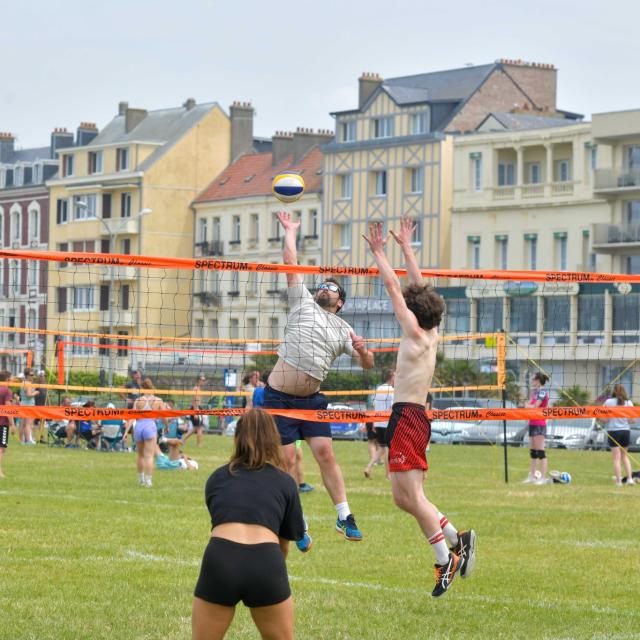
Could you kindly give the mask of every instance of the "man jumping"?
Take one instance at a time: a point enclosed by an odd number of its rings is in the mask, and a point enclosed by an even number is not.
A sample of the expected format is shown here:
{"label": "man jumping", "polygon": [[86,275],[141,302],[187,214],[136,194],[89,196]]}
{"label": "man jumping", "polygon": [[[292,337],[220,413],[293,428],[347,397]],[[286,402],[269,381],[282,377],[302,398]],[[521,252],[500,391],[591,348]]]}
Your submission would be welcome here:
{"label": "man jumping", "polygon": [[[329,401],[318,391],[334,360],[343,353],[350,355],[354,361],[365,369],[373,368],[374,361],[373,354],[367,350],[363,338],[356,335],[350,325],[337,316],[346,299],[345,291],[336,280],[329,278],[322,283],[314,297],[306,288],[299,274],[287,274],[289,313],[282,343],[278,351],[278,359],[268,379],[264,394],[264,408],[325,410]],[[330,424],[276,416],[288,472],[294,477],[296,440],[306,440],[319,466],[323,482],[335,506],[337,513],[336,529],[349,540],[358,541],[363,539],[348,504],[342,471],[333,453]],[[284,239],[283,260],[286,265],[297,265],[296,236],[300,222],[292,220],[290,213],[280,212],[278,217],[285,231]],[[311,537],[307,534],[296,544],[303,553],[311,547]]]}
{"label": "man jumping", "polygon": [[[369,237],[363,236],[368,243],[379,269],[379,274],[391,299],[394,311],[402,330],[397,360],[393,407],[387,430],[387,440],[392,491],[396,505],[414,517],[431,545],[436,557],[435,572],[437,581],[431,595],[436,598],[447,591],[457,571],[464,578],[469,576],[475,565],[475,534],[473,530],[458,532],[442,513],[425,497],[423,484],[428,466],[425,452],[430,440],[431,424],[425,413],[425,399],[430,388],[435,367],[439,325],[444,308],[443,300],[430,285],[424,283],[410,242],[416,226],[408,219],[404,219],[399,232],[390,232],[403,251],[410,284],[403,290],[385,255],[385,246],[389,236],[383,237],[381,223],[370,224]],[[450,551],[447,542],[452,546]]]}

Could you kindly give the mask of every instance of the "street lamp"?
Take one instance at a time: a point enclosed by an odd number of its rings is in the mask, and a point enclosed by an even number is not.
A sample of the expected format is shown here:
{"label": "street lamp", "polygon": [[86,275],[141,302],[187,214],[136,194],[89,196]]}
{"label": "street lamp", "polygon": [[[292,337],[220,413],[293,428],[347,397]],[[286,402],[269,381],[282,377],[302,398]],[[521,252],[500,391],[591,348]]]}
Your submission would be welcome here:
{"label": "street lamp", "polygon": [[[113,311],[115,304],[115,265],[110,264],[109,269],[109,297],[108,320],[109,334],[113,336],[113,328],[114,324]],[[117,237],[126,226],[131,219],[130,217],[123,217],[118,225],[113,228],[105,222],[104,218],[100,217],[99,220],[109,236],[109,251],[113,253],[116,246]],[[113,388],[113,378],[115,366],[115,348],[108,348],[108,356],[109,362],[107,379],[109,388]],[[138,232],[140,229],[140,219],[153,211],[148,208],[142,208],[135,217],[138,222]],[[84,200],[77,200],[75,205],[85,210],[89,207]]]}

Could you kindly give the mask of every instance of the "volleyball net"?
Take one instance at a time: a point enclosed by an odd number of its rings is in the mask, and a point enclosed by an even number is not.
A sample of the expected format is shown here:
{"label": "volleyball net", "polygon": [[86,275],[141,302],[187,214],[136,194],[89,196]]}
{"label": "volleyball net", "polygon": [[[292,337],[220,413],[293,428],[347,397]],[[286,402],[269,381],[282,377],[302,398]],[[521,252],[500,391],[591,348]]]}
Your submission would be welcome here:
{"label": "volleyball net", "polygon": [[[161,415],[191,415],[194,389],[202,375],[207,379],[198,392],[202,408],[196,412],[218,415],[240,415],[249,390],[246,377],[256,371],[263,373],[274,365],[290,312],[295,305],[287,291],[287,273],[298,273],[311,293],[329,276],[337,279],[348,295],[340,316],[364,338],[376,361],[373,369],[364,371],[347,354],[336,359],[321,389],[338,408],[331,410],[331,419],[372,421],[385,418],[371,409],[371,400],[385,370],[394,368],[401,331],[375,268],[261,263],[228,260],[7,250],[2,251],[5,303],[0,320],[0,368],[11,371],[14,388],[24,383],[17,377],[26,366],[45,371],[45,380],[36,385],[48,392],[47,407],[11,407],[14,416],[62,417],[61,399],[67,395],[77,403],[93,400],[97,407],[81,407],[84,416],[100,419],[108,402],[116,405],[109,415],[136,417],[124,408],[126,395],[133,391],[125,386],[133,370],[152,380],[158,396],[173,400],[176,408]],[[640,408],[600,406],[616,384],[623,384],[631,399],[640,388],[637,376],[640,353],[640,275],[523,271],[488,271],[425,269],[422,273],[444,299],[446,304],[432,389],[434,418],[466,421],[599,418],[627,415],[640,417]],[[531,375],[539,371],[549,375],[550,406],[544,410],[525,407],[532,393]],[[327,420],[327,414],[320,412],[309,419]]]}

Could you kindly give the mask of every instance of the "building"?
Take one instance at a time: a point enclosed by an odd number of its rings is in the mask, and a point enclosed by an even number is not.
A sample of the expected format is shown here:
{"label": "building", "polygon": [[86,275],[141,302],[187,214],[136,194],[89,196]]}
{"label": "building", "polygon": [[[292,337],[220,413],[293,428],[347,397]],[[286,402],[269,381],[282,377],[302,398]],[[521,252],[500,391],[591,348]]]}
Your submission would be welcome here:
{"label": "building", "polygon": [[[51,135],[49,146],[17,150],[14,135],[0,132],[0,246],[10,249],[47,250],[49,241],[49,192],[44,183],[58,171],[57,157],[60,150],[74,146],[74,135],[65,129],[57,128]],[[40,329],[47,329],[47,263],[43,261],[12,260],[4,260],[0,274],[0,326],[8,328],[18,327]],[[8,370],[15,374],[23,370],[27,362],[27,351],[31,352],[30,361],[39,367],[45,360],[45,341],[43,335],[8,332],[2,331],[0,335],[0,369]],[[82,123],[78,129],[78,138],[89,140],[98,133],[92,123]]]}
{"label": "building", "polygon": [[[282,209],[290,210],[301,222],[297,246],[299,264],[320,265],[322,238],[322,205],[321,198],[323,155],[318,146],[332,138],[332,132],[298,128],[295,133],[278,132],[273,136],[271,152],[243,154],[211,182],[193,203],[195,215],[194,256],[264,263],[282,263],[283,231],[276,215]],[[284,274],[262,272],[242,273],[235,271],[202,271],[194,288],[193,336],[202,338],[243,341],[242,350],[257,350],[261,340],[281,340],[287,312],[286,278]],[[290,205],[279,203],[272,195],[271,187],[274,176],[283,170],[302,174],[306,189],[301,199]],[[203,357],[203,364],[220,368],[224,366],[244,367],[247,357],[225,355],[220,357]],[[308,278],[309,287],[316,280]]]}
{"label": "building", "polygon": [[[635,233],[640,217],[640,180],[636,180],[635,149],[640,150],[640,111],[595,115],[592,123],[574,123],[515,113],[492,113],[479,125],[478,133],[457,137],[454,142],[454,189],[452,217],[452,268],[640,273],[640,237]],[[448,297],[445,330],[459,332],[489,332],[503,329],[508,333],[507,368],[525,385],[528,373],[540,366],[551,374],[554,393],[576,384],[588,390],[593,401],[618,375],[631,391],[637,385],[636,361],[640,340],[640,286],[626,284],[562,283],[523,283],[484,280],[455,282],[445,291]],[[491,358],[491,348],[466,344],[448,349],[449,358]]]}
{"label": "building", "polygon": [[[252,147],[253,141],[246,136],[245,104],[228,116],[216,102],[199,104],[189,98],[181,107],[152,111],[130,108],[127,102],[120,103],[118,113],[94,139],[60,153],[58,176],[48,181],[51,201],[50,247],[59,251],[135,254],[177,257],[192,255],[193,221],[189,205],[210,180],[210,176],[224,170],[231,158]],[[87,267],[63,264],[50,270],[50,290],[55,292],[48,301],[48,316],[51,327],[65,331],[97,332],[122,335],[118,349],[96,348],[99,342],[106,345],[108,339],[84,338],[65,352],[67,370],[80,366],[87,370],[105,370],[111,379],[114,372],[125,374],[128,368],[137,366],[141,351],[126,349],[128,335],[177,336],[190,332],[191,274],[168,269],[137,269],[133,267]]]}
{"label": "building", "polygon": [[[336,123],[336,139],[325,146],[323,262],[336,265],[364,266],[372,264],[362,237],[370,222],[381,221],[387,226],[397,225],[401,217],[410,216],[417,222],[414,246],[420,265],[425,268],[450,266],[453,151],[454,135],[475,130],[491,112],[506,112],[516,108],[526,113],[562,119],[578,117],[556,109],[556,69],[551,65],[500,60],[490,64],[387,79],[365,73],[359,80],[358,108],[333,113]],[[387,299],[382,301],[378,283],[359,279],[360,288],[351,291],[351,301],[346,304],[343,313],[356,329],[372,337],[388,333],[395,325]],[[388,253],[393,265],[401,265],[401,254],[391,242]]]}

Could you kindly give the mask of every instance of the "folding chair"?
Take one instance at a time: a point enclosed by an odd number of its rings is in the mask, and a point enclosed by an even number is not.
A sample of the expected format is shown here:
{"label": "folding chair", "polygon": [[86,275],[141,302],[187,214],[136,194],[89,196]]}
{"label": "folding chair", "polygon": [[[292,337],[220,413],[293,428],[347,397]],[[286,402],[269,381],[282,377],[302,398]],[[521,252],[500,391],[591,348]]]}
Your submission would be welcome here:
{"label": "folding chair", "polygon": [[124,421],[115,419],[113,420],[103,420],[101,423],[101,431],[98,442],[98,449],[109,451],[115,451],[119,449],[118,444],[122,445],[124,430]]}

